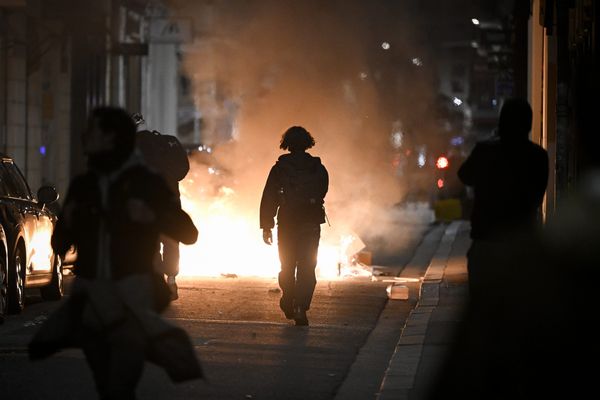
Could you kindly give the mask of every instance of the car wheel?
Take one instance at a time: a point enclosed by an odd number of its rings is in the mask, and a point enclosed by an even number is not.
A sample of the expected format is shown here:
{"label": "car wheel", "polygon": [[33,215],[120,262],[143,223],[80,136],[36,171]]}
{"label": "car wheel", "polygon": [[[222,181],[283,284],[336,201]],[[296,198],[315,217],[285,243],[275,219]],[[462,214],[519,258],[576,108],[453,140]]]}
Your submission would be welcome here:
{"label": "car wheel", "polygon": [[41,288],[40,291],[41,295],[44,300],[58,300],[62,298],[64,293],[64,285],[62,269],[62,264],[59,257],[55,255],[55,260],[53,269],[51,282],[46,286]]}
{"label": "car wheel", "polygon": [[23,254],[21,249],[17,248],[13,257],[12,269],[8,274],[8,295],[7,312],[15,314],[19,313],[24,309],[25,297],[24,279],[25,270]]}
{"label": "car wheel", "polygon": [[4,318],[7,312],[8,296],[8,280],[6,260],[5,257],[0,257],[0,324],[4,322]]}

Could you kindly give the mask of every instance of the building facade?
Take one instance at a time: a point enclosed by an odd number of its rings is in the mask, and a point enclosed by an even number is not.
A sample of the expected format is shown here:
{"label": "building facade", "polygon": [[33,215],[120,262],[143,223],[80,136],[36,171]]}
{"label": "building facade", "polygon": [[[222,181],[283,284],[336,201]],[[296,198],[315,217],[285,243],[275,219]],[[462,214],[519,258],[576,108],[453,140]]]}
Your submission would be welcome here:
{"label": "building facade", "polygon": [[590,0],[561,1],[531,0],[526,11],[521,14],[520,23],[527,26],[527,36],[522,38],[527,44],[527,93],[534,111],[532,138],[548,150],[550,157],[551,174],[547,192],[545,209],[548,216],[554,214],[568,196],[576,190],[582,178],[587,172],[600,166],[598,154],[599,138],[596,117],[600,108],[599,90],[600,82],[598,57],[600,50],[600,3]]}
{"label": "building facade", "polygon": [[13,157],[26,176],[33,191],[46,184],[55,186],[61,195],[65,193],[70,178],[85,169],[85,160],[81,146],[81,133],[85,128],[87,115],[92,108],[101,105],[111,105],[123,107],[132,112],[143,112],[150,128],[173,134],[177,133],[178,44],[180,37],[169,22],[167,8],[159,1],[133,0],[106,0],[88,1],[66,0],[0,0],[0,152]]}

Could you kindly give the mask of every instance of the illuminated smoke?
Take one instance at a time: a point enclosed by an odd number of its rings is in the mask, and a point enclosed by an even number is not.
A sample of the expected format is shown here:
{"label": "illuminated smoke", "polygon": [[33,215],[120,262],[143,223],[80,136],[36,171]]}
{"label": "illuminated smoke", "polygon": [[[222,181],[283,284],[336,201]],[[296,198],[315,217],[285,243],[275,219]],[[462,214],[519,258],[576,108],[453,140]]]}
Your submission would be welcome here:
{"label": "illuminated smoke", "polygon": [[[381,214],[400,199],[403,191],[392,165],[392,123],[400,119],[409,128],[419,121],[422,133],[431,128],[425,117],[430,93],[429,82],[412,75],[414,52],[408,42],[414,37],[409,30],[406,17],[393,16],[383,2],[306,0],[302,1],[267,0],[263,1],[171,1],[175,15],[193,16],[198,38],[184,52],[184,67],[193,84],[196,103],[205,117],[203,141],[215,147],[214,156],[231,174],[229,185],[235,190],[235,208],[254,219],[258,238],[258,212],[260,197],[269,169],[282,152],[278,148],[281,135],[291,125],[305,126],[318,142],[309,152],[320,157],[330,173],[330,190],[326,198],[326,208],[332,225],[323,234],[334,236],[354,231],[361,235],[382,234],[388,229],[399,229],[394,224],[387,224]],[[223,145],[218,119],[228,112],[233,116],[234,140]],[[194,185],[204,185],[207,181],[198,180]],[[394,44],[382,47],[382,41]]]}

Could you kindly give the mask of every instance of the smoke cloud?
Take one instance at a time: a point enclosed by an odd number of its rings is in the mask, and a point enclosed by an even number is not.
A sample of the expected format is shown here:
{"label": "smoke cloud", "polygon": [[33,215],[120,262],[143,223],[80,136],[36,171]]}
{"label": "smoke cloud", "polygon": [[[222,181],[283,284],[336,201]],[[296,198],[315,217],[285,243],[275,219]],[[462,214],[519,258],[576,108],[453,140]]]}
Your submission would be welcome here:
{"label": "smoke cloud", "polygon": [[[330,172],[330,190],[326,198],[326,209],[334,232],[354,231],[361,235],[385,235],[386,230],[399,229],[396,225],[386,223],[382,213],[401,199],[404,191],[392,165],[392,149],[390,138],[394,121],[401,121],[405,127],[428,119],[419,117],[426,113],[431,83],[424,72],[416,72],[410,61],[416,54],[411,48],[414,37],[409,28],[408,19],[392,2],[303,0],[299,1],[271,0],[249,1],[180,1],[172,2],[176,14],[193,16],[198,39],[184,52],[184,69],[193,82],[196,103],[204,117],[203,142],[215,145],[215,157],[231,174],[238,208],[252,216],[257,216],[262,189],[270,168],[281,153],[279,143],[282,133],[293,124],[303,126],[315,136],[316,146],[308,152],[319,157]],[[221,144],[222,115],[230,115],[235,139]],[[423,131],[427,130],[427,122],[421,122]]]}

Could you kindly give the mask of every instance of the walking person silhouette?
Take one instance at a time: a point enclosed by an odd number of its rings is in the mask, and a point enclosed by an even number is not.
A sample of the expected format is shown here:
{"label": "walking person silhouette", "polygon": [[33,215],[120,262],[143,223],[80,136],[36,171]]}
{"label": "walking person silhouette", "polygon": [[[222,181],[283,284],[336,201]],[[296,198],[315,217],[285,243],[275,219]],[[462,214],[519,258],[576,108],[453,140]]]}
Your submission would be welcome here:
{"label": "walking person silhouette", "polygon": [[[163,134],[154,130],[140,129],[136,137],[136,147],[140,152],[145,164],[163,177],[170,190],[176,195],[181,205],[180,197],[179,182],[185,178],[190,168],[189,161],[185,150],[176,136]],[[159,267],[166,277],[171,293],[172,301],[179,298],[176,278],[179,273],[180,256],[179,243],[165,235],[161,235],[161,250],[156,256],[156,261]],[[145,124],[143,116],[136,112],[132,117],[138,126]]]}
{"label": "walking person silhouette", "polygon": [[272,234],[275,216],[277,220],[277,240],[281,268],[278,279],[282,294],[280,301],[280,307],[288,319],[294,319],[296,324],[300,326],[308,325],[307,311],[309,311],[316,283],[315,271],[320,237],[320,225],[325,222],[324,199],[328,189],[329,179],[328,172],[319,158],[311,155],[305,151],[315,145],[315,140],[307,130],[300,126],[292,126],[281,136],[280,148],[290,152],[279,157],[277,161],[270,171],[263,192],[260,205],[260,227],[263,231],[263,241],[270,246],[273,241]]}
{"label": "walking person silhouette", "polygon": [[498,125],[498,135],[490,140],[477,143],[469,156],[458,170],[458,177],[464,184],[472,187],[474,191],[473,209],[470,218],[472,244],[468,253],[468,272],[470,296],[476,304],[479,298],[488,296],[489,284],[496,280],[493,274],[498,273],[503,274],[507,268],[499,266],[500,270],[492,270],[490,262],[494,260],[490,253],[503,252],[504,247],[518,245],[521,240],[531,238],[541,225],[540,210],[548,180],[549,164],[547,151],[527,138],[532,122],[532,111],[528,101],[518,98],[506,99],[501,109]]}
{"label": "walking person silhouette", "polygon": [[464,184],[473,188],[474,196],[471,217],[471,244],[467,253],[468,301],[464,319],[457,331],[456,339],[442,367],[437,381],[432,385],[429,400],[445,398],[478,399],[522,398],[524,388],[531,385],[531,372],[526,366],[532,358],[524,351],[527,332],[518,329],[528,330],[522,322],[527,320],[522,303],[531,297],[528,293],[539,253],[539,235],[542,224],[540,209],[548,181],[549,163],[547,151],[529,139],[532,122],[532,110],[526,99],[510,98],[504,102],[499,117],[497,135],[489,140],[478,142],[457,172],[459,178]]}

